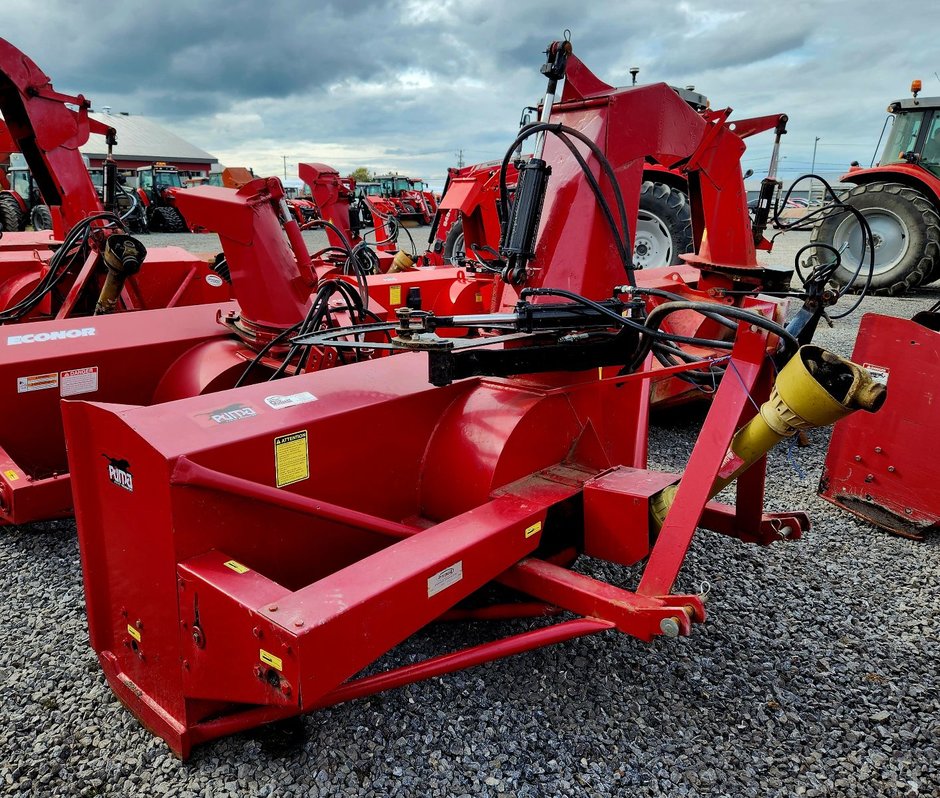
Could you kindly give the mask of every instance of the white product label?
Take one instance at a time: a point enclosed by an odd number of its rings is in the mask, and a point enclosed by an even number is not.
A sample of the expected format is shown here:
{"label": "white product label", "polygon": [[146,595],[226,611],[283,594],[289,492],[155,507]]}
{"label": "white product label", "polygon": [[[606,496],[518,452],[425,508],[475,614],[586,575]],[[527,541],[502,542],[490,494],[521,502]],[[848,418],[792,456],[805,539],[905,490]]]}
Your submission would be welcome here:
{"label": "white product label", "polygon": [[213,287],[220,287],[224,284],[224,280],[219,276],[215,274],[206,275],[205,280],[207,284]]}
{"label": "white product label", "polygon": [[428,578],[428,597],[430,598],[450,586],[462,580],[463,576],[462,561],[458,561],[451,566],[442,570]]}
{"label": "white product label", "polygon": [[301,392],[289,395],[276,395],[265,397],[264,402],[270,407],[276,410],[312,402],[317,400],[317,397],[308,392]]}
{"label": "white product label", "polygon": [[60,372],[60,395],[64,397],[94,392],[98,390],[98,367],[89,367],[85,368],[64,371]]}
{"label": "white product label", "polygon": [[23,393],[57,388],[59,376],[57,372],[21,377],[17,377],[17,393]]}
{"label": "white product label", "polygon": [[95,336],[96,328],[92,327],[85,328],[77,328],[47,332],[32,333],[20,335],[7,336],[7,345],[16,345],[36,343],[91,336]]}
{"label": "white product label", "polygon": [[108,469],[109,478],[112,483],[130,492],[133,492],[133,478],[129,471],[113,464],[109,464]]}
{"label": "white product label", "polygon": [[863,366],[869,373],[873,381],[887,387],[889,376],[889,370],[885,367],[869,363],[864,363]]}

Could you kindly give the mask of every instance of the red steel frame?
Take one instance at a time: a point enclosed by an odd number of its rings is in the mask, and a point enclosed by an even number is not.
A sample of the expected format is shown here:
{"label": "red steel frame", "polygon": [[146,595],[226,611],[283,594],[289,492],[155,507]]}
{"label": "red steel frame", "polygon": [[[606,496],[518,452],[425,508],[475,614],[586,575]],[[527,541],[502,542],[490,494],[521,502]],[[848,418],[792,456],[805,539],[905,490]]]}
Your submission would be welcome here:
{"label": "red steel frame", "polygon": [[[88,117],[90,103],[83,95],[71,96],[55,91],[48,76],[27,56],[7,41],[0,38],[0,107],[13,144],[24,156],[43,197],[52,214],[54,237],[60,240],[67,229],[90,214],[100,211],[102,207],[78,148],[87,141],[91,132],[113,138],[115,130]],[[27,234],[29,240],[48,245],[48,234]]]}
{"label": "red steel frame", "polygon": [[[466,380],[440,390],[428,387],[424,355],[405,355],[294,378],[289,390],[317,397],[293,408],[273,410],[265,402],[270,386],[260,385],[144,409],[68,401],[65,410],[92,641],[112,688],[140,719],[183,757],[194,744],[262,723],[575,637],[613,629],[647,640],[659,634],[685,634],[706,616],[701,596],[670,594],[697,525],[761,544],[798,537],[809,525],[804,514],[762,515],[763,463],[741,477],[736,508],[706,501],[731,439],[766,393],[771,377],[764,334],[742,329],[732,357],[740,379],[722,381],[684,475],[673,510],[655,541],[650,538],[648,498],[678,477],[645,470],[649,372],[600,379],[595,375]],[[493,580],[545,604],[581,617],[357,680],[362,668]],[[565,565],[578,550],[626,564],[649,560],[634,592],[572,572]],[[311,444],[308,476],[286,489],[276,487],[276,441],[300,431]],[[374,429],[394,429],[395,464],[359,456]],[[213,408],[236,405],[255,413],[243,422],[213,426],[204,420]],[[102,450],[133,475],[132,491],[113,484]]]}

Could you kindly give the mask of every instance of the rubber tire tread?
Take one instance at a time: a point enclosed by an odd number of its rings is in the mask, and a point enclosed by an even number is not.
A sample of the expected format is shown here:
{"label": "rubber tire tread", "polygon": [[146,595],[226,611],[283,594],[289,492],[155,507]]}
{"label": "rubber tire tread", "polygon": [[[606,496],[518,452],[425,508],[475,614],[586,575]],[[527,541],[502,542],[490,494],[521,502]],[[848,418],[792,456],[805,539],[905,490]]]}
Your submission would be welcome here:
{"label": "rubber tire tread", "polygon": [[12,232],[20,231],[25,229],[25,216],[14,196],[4,193],[0,195],[0,225],[3,231]]}
{"label": "rubber tire tread", "polygon": [[[842,200],[862,211],[880,207],[902,216],[906,214],[911,222],[916,222],[916,227],[909,227],[910,247],[908,254],[894,269],[882,275],[875,275],[868,293],[885,296],[897,296],[940,277],[940,217],[935,206],[922,192],[901,184],[875,182],[854,187]],[[836,230],[843,219],[843,214],[835,213],[819,221],[811,232],[810,243],[819,242],[831,244]],[[843,286],[854,272],[855,264],[848,264],[833,276],[836,282]],[[820,257],[827,259],[827,253],[814,254],[807,260],[810,268],[814,267]],[[858,279],[851,290],[859,291],[866,278],[864,266]],[[871,196],[882,204],[870,204],[867,200]],[[860,208],[856,203],[861,198],[864,203]]]}
{"label": "rubber tire tread", "polygon": [[661,219],[669,230],[673,241],[673,254],[671,263],[662,265],[677,265],[684,262],[680,256],[693,251],[693,235],[690,203],[686,193],[661,182],[645,180],[641,186],[639,208],[644,211]]}
{"label": "rubber tire tread", "polygon": [[170,206],[159,206],[153,209],[150,220],[149,227],[151,232],[181,233],[188,232],[188,228],[182,215],[177,209]]}
{"label": "rubber tire tread", "polygon": [[175,207],[170,206],[165,208],[168,218],[167,232],[176,233],[184,233],[189,232],[189,228],[181,212]]}
{"label": "rubber tire tread", "polygon": [[35,231],[46,230],[51,230],[53,226],[52,216],[49,207],[44,204],[40,204],[33,207],[30,214],[30,221]]}

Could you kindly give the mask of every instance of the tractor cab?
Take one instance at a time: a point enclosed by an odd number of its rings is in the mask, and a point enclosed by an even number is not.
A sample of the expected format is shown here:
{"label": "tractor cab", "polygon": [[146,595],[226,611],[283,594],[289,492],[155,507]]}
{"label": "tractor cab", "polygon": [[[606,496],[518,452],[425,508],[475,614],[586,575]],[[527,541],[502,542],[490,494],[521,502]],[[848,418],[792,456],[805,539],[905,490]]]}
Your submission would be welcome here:
{"label": "tractor cab", "polygon": [[45,205],[37,183],[27,166],[17,163],[10,168],[6,174],[10,189],[0,192],[0,227],[7,231],[24,231],[27,224],[32,224],[35,230],[43,230],[52,229],[52,220],[49,208]]}
{"label": "tractor cab", "polygon": [[905,163],[918,164],[940,178],[940,97],[913,98],[894,102],[888,107],[888,111],[895,116],[895,121],[886,143],[880,162],[880,166],[896,163]]}
{"label": "tractor cab", "polygon": [[137,169],[138,187],[151,195],[155,192],[161,192],[167,188],[182,188],[182,180],[176,167],[158,163]]}
{"label": "tractor cab", "polygon": [[403,192],[411,191],[411,184],[407,177],[396,175],[386,175],[375,178],[381,186],[382,194],[389,197],[400,197]]}
{"label": "tractor cab", "polygon": [[38,189],[32,177],[30,170],[26,167],[14,167],[9,169],[7,176],[10,186],[10,190],[16,192],[29,206],[42,201]]}
{"label": "tractor cab", "polygon": [[383,197],[383,187],[381,183],[377,182],[358,182],[356,186],[361,195],[372,197]]}

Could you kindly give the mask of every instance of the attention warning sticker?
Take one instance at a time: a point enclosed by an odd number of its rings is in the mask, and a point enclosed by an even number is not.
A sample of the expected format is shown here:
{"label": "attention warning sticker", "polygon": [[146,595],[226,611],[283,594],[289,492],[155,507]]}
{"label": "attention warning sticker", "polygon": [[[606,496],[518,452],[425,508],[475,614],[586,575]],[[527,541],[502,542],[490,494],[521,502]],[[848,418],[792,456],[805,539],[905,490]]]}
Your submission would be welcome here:
{"label": "attention warning sticker", "polygon": [[17,377],[17,393],[23,393],[57,388],[59,384],[59,376],[57,372],[21,377]]}
{"label": "attention warning sticker", "polygon": [[64,371],[60,372],[60,395],[64,397],[94,392],[98,391],[98,367],[88,367]]}
{"label": "attention warning sticker", "polygon": [[275,456],[276,486],[281,487],[295,483],[309,478],[309,464],[307,430],[276,437],[274,442]]}

